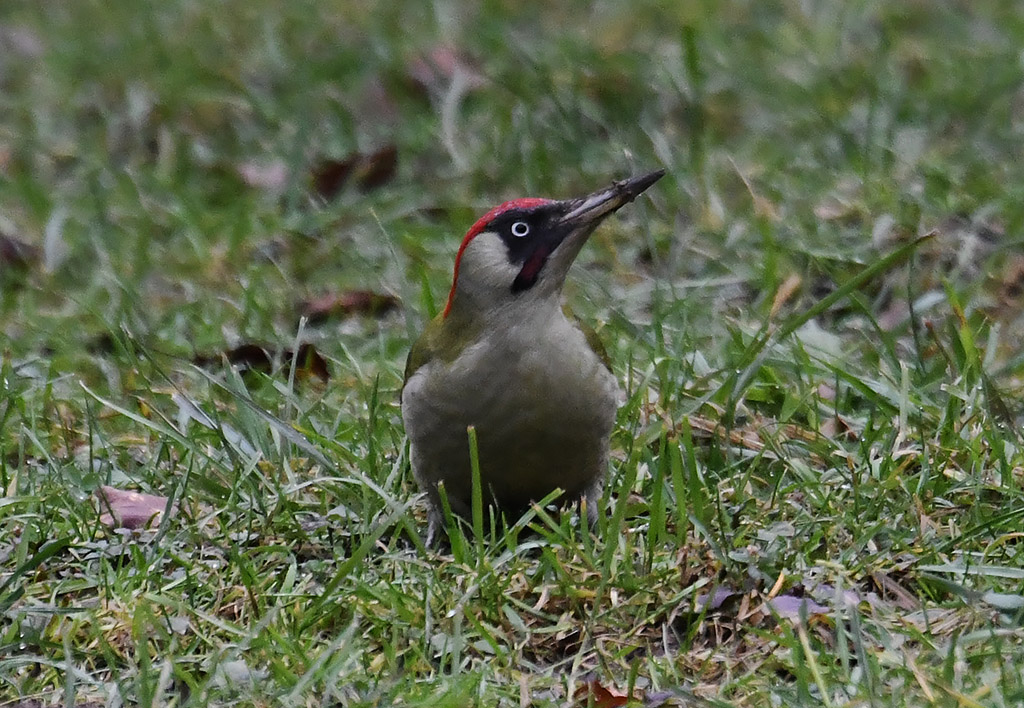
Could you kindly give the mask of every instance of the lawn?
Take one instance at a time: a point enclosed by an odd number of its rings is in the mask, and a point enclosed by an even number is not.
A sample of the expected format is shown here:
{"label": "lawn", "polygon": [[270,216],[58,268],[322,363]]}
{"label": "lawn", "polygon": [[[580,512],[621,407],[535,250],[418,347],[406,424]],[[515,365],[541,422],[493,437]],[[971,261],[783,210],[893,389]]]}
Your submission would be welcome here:
{"label": "lawn", "polygon": [[[238,0],[123,3],[6,0],[0,7],[0,706],[15,706],[765,706],[1024,706],[1024,382],[1024,9],[1014,0],[875,0],[547,3],[329,3]],[[597,232],[575,266],[564,294],[574,311],[597,328],[624,388],[602,518],[592,534],[574,513],[538,507],[500,533],[453,532],[450,545],[425,548],[426,511],[411,476],[399,405],[405,355],[418,330],[445,302],[460,236],[490,206],[516,196],[573,197],[657,167],[669,174]],[[153,495],[132,510],[117,490]]]}

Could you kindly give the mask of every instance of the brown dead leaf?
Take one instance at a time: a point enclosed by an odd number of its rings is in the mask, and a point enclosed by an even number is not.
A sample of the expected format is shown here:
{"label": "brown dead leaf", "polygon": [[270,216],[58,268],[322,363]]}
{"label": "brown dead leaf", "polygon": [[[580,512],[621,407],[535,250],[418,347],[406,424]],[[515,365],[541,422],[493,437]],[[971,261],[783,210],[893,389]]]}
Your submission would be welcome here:
{"label": "brown dead leaf", "polygon": [[[192,359],[196,365],[206,368],[224,361],[237,368],[243,373],[255,371],[270,375],[275,369],[275,358],[269,349],[256,344],[246,343],[213,355],[198,354]],[[327,362],[312,344],[306,343],[299,346],[296,360],[296,376],[301,379],[314,376],[324,381],[329,380],[330,374]],[[281,352],[281,370],[286,372],[290,370],[292,360],[297,355],[292,350],[286,349]]]}
{"label": "brown dead leaf", "polygon": [[381,187],[393,178],[397,170],[398,151],[396,144],[389,144],[369,154],[354,152],[340,159],[330,158],[321,159],[313,166],[311,178],[313,191],[323,199],[329,201],[337,197],[348,182],[353,181],[360,192],[365,193]]}
{"label": "brown dead leaf", "polygon": [[10,236],[0,234],[0,267],[7,268],[7,267],[25,269],[38,262],[40,255],[40,248]]}
{"label": "brown dead leaf", "polygon": [[858,435],[858,431],[851,422],[842,416],[830,416],[822,421],[818,429],[819,434],[825,438],[831,440],[835,440],[842,438],[851,441],[857,440]]}
{"label": "brown dead leaf", "polygon": [[[130,529],[149,528],[159,524],[163,513],[167,508],[168,498],[139,492],[122,490],[109,486],[102,486],[95,493],[99,501],[101,513],[100,522],[112,528],[123,528]],[[177,510],[177,504],[170,509],[172,516]]]}
{"label": "brown dead leaf", "polygon": [[[305,343],[300,346],[296,356],[296,364],[295,368],[297,376],[306,378],[314,376],[325,382],[330,379],[330,374],[326,360],[311,343]],[[285,352],[285,362],[290,365],[292,357],[290,352]]]}
{"label": "brown dead leaf", "polygon": [[397,170],[397,145],[389,144],[364,157],[357,166],[356,183],[359,190],[364,193],[371,191],[384,185],[393,178]]}
{"label": "brown dead leaf", "polygon": [[206,367],[224,361],[236,367],[243,372],[251,370],[270,373],[273,367],[273,358],[267,349],[255,344],[247,343],[223,351],[213,355],[197,355],[192,359],[197,366]]}
{"label": "brown dead leaf", "polygon": [[580,686],[575,693],[575,698],[580,706],[592,706],[596,708],[615,708],[626,705],[629,701],[629,696],[604,686],[597,679],[591,679]]}
{"label": "brown dead leaf", "polygon": [[367,290],[354,290],[341,293],[331,293],[305,301],[300,306],[301,314],[307,318],[311,324],[319,324],[331,319],[356,314],[363,314],[375,317],[382,315],[399,307],[400,301],[394,295],[377,293]]}
{"label": "brown dead leaf", "polygon": [[336,197],[344,186],[361,156],[357,153],[353,153],[341,159],[324,159],[317,163],[312,170],[312,182],[315,193],[325,200],[330,200]]}

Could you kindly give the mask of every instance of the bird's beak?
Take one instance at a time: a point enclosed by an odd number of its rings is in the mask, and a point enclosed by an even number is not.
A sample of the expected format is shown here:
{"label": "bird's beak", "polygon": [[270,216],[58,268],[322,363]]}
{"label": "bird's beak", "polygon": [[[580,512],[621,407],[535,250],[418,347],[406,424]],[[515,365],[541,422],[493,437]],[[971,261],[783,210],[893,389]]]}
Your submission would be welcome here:
{"label": "bird's beak", "polygon": [[657,181],[665,174],[665,170],[657,170],[646,174],[617,182],[608,187],[581,198],[566,201],[570,210],[559,220],[563,233],[570,234],[589,227],[590,231],[606,217],[624,205],[632,201]]}
{"label": "bird's beak", "polygon": [[570,266],[596,227],[607,217],[624,205],[632,201],[666,174],[664,170],[657,170],[646,174],[617,182],[606,188],[580,198],[563,201],[566,210],[553,231],[560,236],[560,242],[552,255],[555,265],[554,271],[564,278]]}
{"label": "bird's beak", "polygon": [[[665,170],[658,170],[644,175],[613,183],[610,187],[580,198],[567,200],[558,203],[563,212],[561,216],[555,218],[547,238],[538,243],[526,259],[512,285],[513,294],[533,287],[539,281],[544,284],[542,288],[545,292],[561,288],[570,267],[593,231],[606,217],[627,203],[632,201],[665,174]],[[542,270],[547,274],[544,278],[539,277]]]}

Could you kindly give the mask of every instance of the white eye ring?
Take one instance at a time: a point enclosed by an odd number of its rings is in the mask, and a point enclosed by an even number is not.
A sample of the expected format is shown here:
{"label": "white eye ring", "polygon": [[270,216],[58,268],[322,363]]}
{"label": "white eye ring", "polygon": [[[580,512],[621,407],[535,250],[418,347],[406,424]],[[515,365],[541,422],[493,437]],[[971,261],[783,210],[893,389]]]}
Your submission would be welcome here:
{"label": "white eye ring", "polygon": [[511,233],[515,236],[519,238],[527,236],[531,230],[529,226],[526,222],[518,221],[511,225]]}

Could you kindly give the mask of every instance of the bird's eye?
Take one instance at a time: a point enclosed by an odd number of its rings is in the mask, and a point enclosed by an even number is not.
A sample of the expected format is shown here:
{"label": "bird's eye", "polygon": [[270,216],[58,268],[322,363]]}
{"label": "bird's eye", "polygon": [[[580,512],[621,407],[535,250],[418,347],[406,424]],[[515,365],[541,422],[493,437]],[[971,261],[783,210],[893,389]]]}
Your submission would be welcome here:
{"label": "bird's eye", "polygon": [[511,225],[511,233],[518,238],[526,237],[530,231],[530,226],[526,222],[518,221]]}

